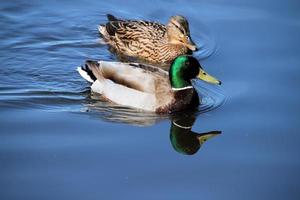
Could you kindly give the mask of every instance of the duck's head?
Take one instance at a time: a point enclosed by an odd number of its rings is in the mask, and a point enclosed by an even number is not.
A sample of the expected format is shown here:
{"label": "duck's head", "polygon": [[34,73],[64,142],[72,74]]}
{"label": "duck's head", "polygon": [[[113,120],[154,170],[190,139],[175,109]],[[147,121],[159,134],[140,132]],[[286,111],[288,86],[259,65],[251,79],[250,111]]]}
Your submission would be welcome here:
{"label": "duck's head", "polygon": [[173,90],[178,90],[186,88],[192,88],[191,79],[196,79],[196,78],[200,79],[209,83],[216,84],[220,85],[221,83],[222,82],[210,75],[206,72],[204,70],[201,66],[197,59],[192,56],[186,55],[181,55],[176,58],[172,63],[169,70],[169,77],[171,85]]}
{"label": "duck's head", "polygon": [[192,51],[197,51],[198,49],[196,45],[192,40],[190,36],[189,24],[185,17],[181,16],[172,16],[169,21],[167,25],[167,31],[169,42],[173,44],[179,44],[183,45]]}

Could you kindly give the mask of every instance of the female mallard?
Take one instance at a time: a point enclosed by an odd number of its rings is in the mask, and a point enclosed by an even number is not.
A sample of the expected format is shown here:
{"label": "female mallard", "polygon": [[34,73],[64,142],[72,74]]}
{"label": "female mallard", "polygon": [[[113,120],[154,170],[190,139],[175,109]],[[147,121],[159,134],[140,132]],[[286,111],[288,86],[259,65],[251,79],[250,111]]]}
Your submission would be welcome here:
{"label": "female mallard", "polygon": [[104,25],[100,25],[98,28],[102,36],[107,43],[119,52],[130,57],[135,57],[153,63],[164,63],[168,64],[178,56],[181,55],[186,54],[191,51],[196,51],[197,48],[190,36],[188,21],[182,16],[175,16],[171,17],[167,25],[160,24],[160,23],[144,21],[126,20],[120,20],[111,15],[107,15],[109,22]]}
{"label": "female mallard", "polygon": [[100,61],[86,61],[86,66],[78,67],[78,71],[83,78],[92,83],[91,88],[93,92],[100,93],[104,98],[117,104],[121,105],[158,113],[164,113],[177,111],[198,106],[200,102],[196,91],[191,84],[191,79],[198,78],[214,84],[221,84],[221,82],[206,73],[195,58],[191,56],[184,55],[176,58],[172,63],[168,72],[153,66],[133,63],[127,63]]}

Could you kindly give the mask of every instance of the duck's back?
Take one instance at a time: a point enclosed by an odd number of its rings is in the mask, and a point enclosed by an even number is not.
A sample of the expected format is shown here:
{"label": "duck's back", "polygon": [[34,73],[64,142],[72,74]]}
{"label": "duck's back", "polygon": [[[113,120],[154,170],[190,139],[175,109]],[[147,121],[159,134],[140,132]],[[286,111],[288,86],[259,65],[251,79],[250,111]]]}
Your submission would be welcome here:
{"label": "duck's back", "polygon": [[104,39],[114,48],[119,52],[129,56],[143,58],[151,60],[159,57],[161,53],[161,48],[168,43],[168,39],[166,33],[166,29],[165,25],[155,22],[144,21],[130,20],[120,20],[115,18],[111,18],[109,22],[104,25],[99,25],[99,31]]}
{"label": "duck's back", "polygon": [[121,39],[125,46],[125,42],[127,41],[133,40],[137,41],[142,42],[145,40],[149,40],[149,41],[154,42],[160,40],[166,39],[166,29],[165,25],[155,22],[131,20],[119,20],[117,19],[113,21],[110,21],[104,25],[100,25],[99,28],[100,33],[102,34],[104,38],[108,40],[108,42],[113,42],[113,40]]}

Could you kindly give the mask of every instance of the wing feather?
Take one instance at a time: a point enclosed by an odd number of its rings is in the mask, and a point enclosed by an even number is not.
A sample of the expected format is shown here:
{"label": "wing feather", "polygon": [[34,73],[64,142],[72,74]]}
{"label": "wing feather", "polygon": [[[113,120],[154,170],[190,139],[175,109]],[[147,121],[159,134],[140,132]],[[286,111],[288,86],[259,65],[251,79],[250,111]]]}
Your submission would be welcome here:
{"label": "wing feather", "polygon": [[106,79],[109,79],[117,83],[136,90],[143,91],[141,92],[155,93],[155,87],[156,83],[163,79],[168,80],[168,73],[158,68],[148,65],[133,63],[129,64],[117,62],[112,62],[100,61],[99,63],[102,69],[103,75]]}

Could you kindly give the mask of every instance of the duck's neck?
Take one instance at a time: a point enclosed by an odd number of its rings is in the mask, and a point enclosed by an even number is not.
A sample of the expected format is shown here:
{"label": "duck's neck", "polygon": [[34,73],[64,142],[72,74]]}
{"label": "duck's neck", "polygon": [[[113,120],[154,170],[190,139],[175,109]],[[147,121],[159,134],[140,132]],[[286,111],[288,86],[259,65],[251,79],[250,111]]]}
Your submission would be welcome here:
{"label": "duck's neck", "polygon": [[169,48],[172,53],[177,55],[176,56],[176,57],[180,55],[187,54],[188,52],[188,48],[185,46],[181,44],[178,44],[168,43]]}
{"label": "duck's neck", "polygon": [[166,63],[171,63],[171,61],[175,58],[180,55],[187,54],[188,54],[188,50],[184,45],[176,44],[169,43],[169,41],[165,41],[160,44],[158,50],[159,48],[159,55],[161,55],[160,62],[162,61]]}

